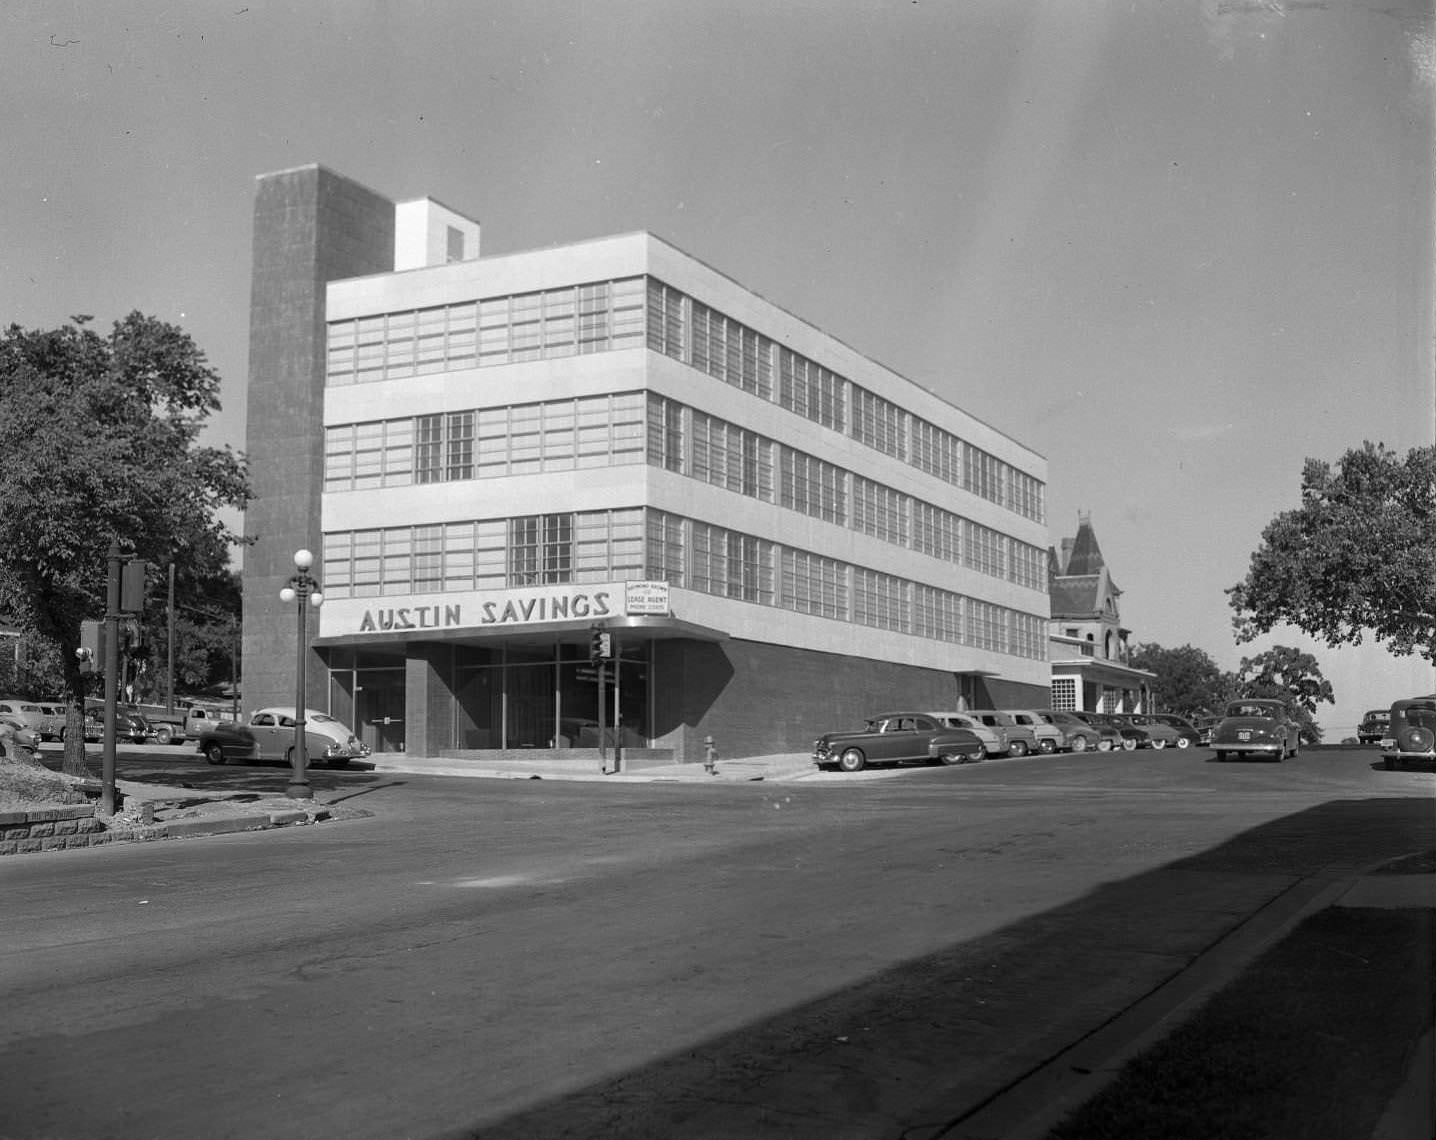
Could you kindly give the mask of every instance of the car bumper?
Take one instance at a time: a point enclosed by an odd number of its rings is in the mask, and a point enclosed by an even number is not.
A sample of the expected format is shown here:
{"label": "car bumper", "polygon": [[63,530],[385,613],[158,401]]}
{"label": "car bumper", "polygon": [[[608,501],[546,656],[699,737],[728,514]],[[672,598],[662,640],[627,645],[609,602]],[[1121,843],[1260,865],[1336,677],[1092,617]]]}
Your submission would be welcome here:
{"label": "car bumper", "polygon": [[1267,754],[1275,755],[1283,751],[1283,745],[1278,742],[1239,742],[1233,743],[1213,742],[1211,747],[1219,752]]}
{"label": "car bumper", "polygon": [[1436,759],[1436,754],[1431,751],[1404,751],[1393,749],[1382,750],[1381,757],[1388,765],[1395,763],[1404,763],[1410,761],[1431,762]]}

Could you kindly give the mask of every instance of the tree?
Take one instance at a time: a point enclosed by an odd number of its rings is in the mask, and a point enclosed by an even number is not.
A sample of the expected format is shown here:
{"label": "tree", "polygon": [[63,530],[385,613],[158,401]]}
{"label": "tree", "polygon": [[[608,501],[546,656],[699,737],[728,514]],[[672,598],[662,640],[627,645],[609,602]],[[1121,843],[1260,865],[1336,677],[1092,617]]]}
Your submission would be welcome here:
{"label": "tree", "polygon": [[1318,702],[1334,703],[1334,693],[1331,684],[1322,676],[1319,665],[1313,655],[1290,647],[1275,646],[1251,658],[1243,658],[1236,673],[1242,697],[1284,700],[1291,708],[1301,727],[1301,740],[1306,743],[1319,743],[1323,734],[1314,717]]}
{"label": "tree", "polygon": [[1162,709],[1186,716],[1197,716],[1218,710],[1234,693],[1234,679],[1230,673],[1222,671],[1205,651],[1190,645],[1167,649],[1155,643],[1137,645],[1129,661],[1133,667],[1156,673],[1155,693]]}
{"label": "tree", "polygon": [[1280,514],[1266,527],[1245,579],[1227,590],[1238,641],[1246,642],[1285,622],[1332,646],[1361,643],[1366,632],[1397,654],[1418,653],[1436,663],[1436,445],[1412,449],[1404,459],[1382,445],[1367,443],[1344,454],[1336,466],[1307,458],[1303,474],[1301,507]]}
{"label": "tree", "polygon": [[[53,330],[27,330],[13,324],[0,335],[0,597],[0,607],[22,630],[54,646],[63,664],[63,691],[72,708],[72,728],[79,723],[75,705],[85,688],[75,655],[82,619],[103,617],[108,551],[112,542],[138,557],[159,565],[173,560],[202,574],[220,572],[237,537],[218,519],[220,507],[243,507],[249,494],[243,458],[230,449],[199,446],[199,436],[208,417],[218,409],[219,378],[189,336],[176,327],[136,312],[114,323],[108,337],[87,328],[88,316]],[[83,741],[71,731],[65,757],[65,771],[83,773]]]}

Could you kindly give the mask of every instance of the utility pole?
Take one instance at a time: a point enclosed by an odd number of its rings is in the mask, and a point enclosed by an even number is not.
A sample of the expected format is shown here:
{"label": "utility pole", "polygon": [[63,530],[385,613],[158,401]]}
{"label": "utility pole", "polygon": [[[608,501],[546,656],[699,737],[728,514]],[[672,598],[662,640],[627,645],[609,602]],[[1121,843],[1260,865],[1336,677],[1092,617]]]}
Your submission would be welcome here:
{"label": "utility pole", "polygon": [[108,553],[106,608],[104,618],[107,634],[104,645],[104,726],[102,740],[102,785],[100,809],[103,814],[112,816],[115,811],[116,795],[116,730],[115,719],[119,655],[118,651],[121,591],[121,556],[118,542],[112,541]]}
{"label": "utility pole", "polygon": [[175,704],[175,664],[176,622],[175,599],[176,567],[172,560],[168,568],[168,614],[167,655],[168,659],[166,712],[173,715]]}

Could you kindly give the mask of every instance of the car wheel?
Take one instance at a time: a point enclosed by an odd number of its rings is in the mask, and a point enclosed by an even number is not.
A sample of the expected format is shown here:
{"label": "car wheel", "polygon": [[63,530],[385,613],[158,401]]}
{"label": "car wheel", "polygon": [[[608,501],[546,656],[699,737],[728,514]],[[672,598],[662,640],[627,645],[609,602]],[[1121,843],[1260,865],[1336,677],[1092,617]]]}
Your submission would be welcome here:
{"label": "car wheel", "polygon": [[172,743],[174,734],[173,726],[166,724],[160,724],[156,731],[156,743],[162,745],[167,745]]}
{"label": "car wheel", "polygon": [[1072,752],[1077,753],[1085,752],[1088,747],[1088,742],[1086,737],[1080,735],[1073,738],[1070,744],[1070,748]]}
{"label": "car wheel", "polygon": [[1175,744],[1180,749],[1184,749],[1189,747],[1191,742],[1187,737],[1179,737]]}
{"label": "car wheel", "polygon": [[1396,766],[1394,759],[1389,757],[1383,758],[1383,766],[1386,771],[1394,771]]}
{"label": "car wheel", "polygon": [[1099,751],[1108,752],[1113,750],[1113,742],[1107,739],[1103,739],[1098,742],[1097,747]]}
{"label": "car wheel", "polygon": [[1138,742],[1132,738],[1123,738],[1121,745],[1122,749],[1126,751],[1134,751],[1138,746]]}
{"label": "car wheel", "polygon": [[842,772],[859,772],[866,766],[866,757],[860,749],[851,748],[844,751],[839,757],[838,766]]}
{"label": "car wheel", "polygon": [[222,747],[216,743],[212,743],[205,750],[205,754],[206,758],[211,765],[223,765],[226,761]]}
{"label": "car wheel", "polygon": [[1227,752],[1218,749],[1215,753],[1216,762],[1225,762],[1227,759]]}
{"label": "car wheel", "polygon": [[1044,738],[1039,743],[1039,748],[1042,753],[1047,754],[1055,753],[1056,749],[1056,743],[1049,738]]}
{"label": "car wheel", "polygon": [[1009,756],[1020,758],[1027,755],[1029,750],[1025,742],[1021,741],[1012,741],[1009,746]]}
{"label": "car wheel", "polygon": [[1151,742],[1151,746],[1155,749],[1161,750],[1165,748],[1167,744],[1166,739],[1155,739]]}

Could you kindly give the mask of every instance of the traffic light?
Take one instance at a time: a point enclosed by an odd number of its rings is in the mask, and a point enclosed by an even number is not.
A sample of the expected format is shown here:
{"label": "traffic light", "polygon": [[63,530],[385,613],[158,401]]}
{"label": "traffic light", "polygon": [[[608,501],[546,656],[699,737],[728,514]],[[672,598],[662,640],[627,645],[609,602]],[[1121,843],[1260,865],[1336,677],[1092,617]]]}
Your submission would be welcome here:
{"label": "traffic light", "polygon": [[123,563],[121,575],[121,601],[120,608],[122,612],[133,614],[143,612],[148,562],[138,559],[129,559]]}
{"label": "traffic light", "polygon": [[103,622],[95,620],[86,620],[81,622],[80,645],[76,651],[81,673],[102,673],[104,668],[105,640],[105,626]]}
{"label": "traffic light", "polygon": [[595,627],[591,630],[590,647],[590,660],[597,661],[611,657],[611,635],[601,629]]}

